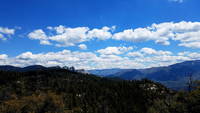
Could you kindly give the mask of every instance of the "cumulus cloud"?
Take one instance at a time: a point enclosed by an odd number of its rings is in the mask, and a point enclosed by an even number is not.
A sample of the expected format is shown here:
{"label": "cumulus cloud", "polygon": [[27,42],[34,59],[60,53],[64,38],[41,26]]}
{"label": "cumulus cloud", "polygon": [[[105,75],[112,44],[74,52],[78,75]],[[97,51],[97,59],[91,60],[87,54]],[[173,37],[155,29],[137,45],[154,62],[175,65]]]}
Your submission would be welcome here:
{"label": "cumulus cloud", "polygon": [[109,28],[109,27],[104,27],[101,29],[94,29],[89,31],[88,33],[88,37],[92,38],[95,37],[100,39],[103,40],[109,39],[111,36],[112,38],[112,36],[111,32],[108,32],[115,29],[116,28],[113,29],[113,27]]}
{"label": "cumulus cloud", "polygon": [[7,34],[10,35],[8,34],[13,35],[15,33],[15,29],[11,29],[2,27],[0,27],[0,32],[4,34]]}
{"label": "cumulus cloud", "polygon": [[45,33],[42,29],[37,29],[39,30],[36,30],[28,34],[28,36],[30,39],[39,40],[40,40],[40,44],[45,45],[50,45],[52,44],[48,41],[49,39]]}
{"label": "cumulus cloud", "polygon": [[140,51],[146,54],[156,54],[157,52],[157,51],[151,48],[142,48]]}
{"label": "cumulus cloud", "polygon": [[62,51],[55,52],[41,53],[35,54],[31,52],[26,52],[19,55],[13,58],[0,59],[0,64],[6,64],[18,66],[36,65],[53,66],[58,66],[56,65],[63,66],[74,66],[77,68],[82,69],[80,68],[89,69],[94,69],[113,68],[117,67],[119,68],[138,67],[142,67],[142,64],[140,64],[136,62],[131,62],[128,58],[115,55],[98,55],[94,53],[90,52],[82,52],[76,51],[64,50]]}
{"label": "cumulus cloud", "polygon": [[200,30],[198,31],[187,32],[180,34],[176,34],[176,38],[175,36],[174,40],[179,40],[182,42],[178,45],[181,46],[183,46],[193,48],[200,48]]}
{"label": "cumulus cloud", "polygon": [[178,55],[183,56],[185,56],[189,58],[194,60],[199,59],[200,59],[200,53],[198,52],[193,52],[186,51],[182,52],[179,52]]}
{"label": "cumulus cloud", "polygon": [[80,44],[78,47],[82,50],[86,50],[87,48],[88,47],[84,44]]}
{"label": "cumulus cloud", "polygon": [[8,58],[9,57],[5,54],[0,54],[0,60],[4,60]]}
{"label": "cumulus cloud", "polygon": [[15,29],[12,29],[4,27],[0,27],[0,40],[7,40],[7,39],[10,35],[14,35],[15,31]]}
{"label": "cumulus cloud", "polygon": [[144,56],[141,52],[135,51],[137,52],[129,52],[127,55],[127,56],[132,57],[143,57]]}
{"label": "cumulus cloud", "polygon": [[[165,66],[180,62],[186,61],[189,60],[200,60],[200,52],[191,52],[185,51],[175,54],[171,52],[162,50],[158,50],[151,48],[147,48],[147,47],[137,50],[133,49],[133,50],[128,47],[116,47],[119,51],[115,52],[98,54],[99,53],[93,52],[84,52],[76,51],[64,50],[56,52],[39,53],[25,52],[20,54],[15,57],[10,57],[5,54],[1,54],[0,57],[0,65],[6,65],[23,66],[34,65],[55,66],[74,66],[79,69],[83,68],[84,69],[95,69],[116,68],[144,68],[160,66]],[[126,51],[129,50],[131,51]]]}
{"label": "cumulus cloud", "polygon": [[8,60],[8,55],[4,54],[0,54],[0,65],[5,65],[6,64],[6,60]]}
{"label": "cumulus cloud", "polygon": [[89,40],[89,36],[88,38],[86,34],[89,30],[89,28],[85,27],[78,27],[76,28],[64,28],[58,29],[60,28],[55,28],[57,33],[58,34],[49,37],[49,40],[56,42],[56,46],[73,46],[77,43],[79,43]]}
{"label": "cumulus cloud", "polygon": [[153,41],[158,44],[166,45],[170,45],[170,40],[177,41],[181,42],[177,45],[181,46],[195,48],[200,48],[199,43],[200,45],[200,37],[199,39],[200,33],[200,22],[189,22],[181,21],[183,22],[176,23],[172,22],[168,22],[157,24],[152,24],[151,26],[144,28],[128,29],[121,32],[116,33],[113,35],[113,39],[118,40],[123,40],[127,41],[138,42]]}
{"label": "cumulus cloud", "polygon": [[173,54],[169,51],[158,50],[158,51],[154,49],[150,48],[145,48],[147,47],[143,48],[139,51],[141,52],[148,55],[170,55]]}
{"label": "cumulus cloud", "polygon": [[[152,31],[150,27],[147,28],[143,28],[131,29],[124,30],[123,32],[116,33],[113,35],[113,39],[120,40],[130,41],[135,42],[143,42],[153,40],[157,43],[165,45],[169,45],[168,37],[169,38],[168,34],[165,34],[167,35],[159,33],[162,31],[157,31],[157,32],[153,30]],[[162,34],[162,38],[161,36]]]}
{"label": "cumulus cloud", "polygon": [[87,41],[94,39],[96,39],[103,40],[108,39],[112,37],[112,33],[111,33],[114,28],[112,27],[108,27],[106,26],[100,29],[97,28],[91,29],[87,27],[78,27],[74,28],[66,27],[61,25],[56,27],[50,27],[52,26],[47,27],[47,31],[49,32],[44,32],[44,30],[40,29],[34,31],[28,34],[28,37],[31,39],[39,40],[41,44],[45,44],[49,45],[52,44],[59,47],[73,46],[79,43]]}
{"label": "cumulus cloud", "polygon": [[121,46],[123,47],[108,47],[104,49],[97,50],[97,52],[101,54],[108,55],[116,54],[117,55],[122,54],[133,49],[133,47],[127,47]]}
{"label": "cumulus cloud", "polygon": [[140,63],[144,65],[144,67],[150,67],[165,66],[180,62],[186,61],[189,60],[195,60],[199,59],[198,57],[194,58],[190,58],[192,57],[185,55],[187,54],[175,54],[169,51],[160,50],[156,50],[152,48],[150,48],[144,47],[137,51],[132,51],[127,54],[127,56],[135,62],[136,62]]}
{"label": "cumulus cloud", "polygon": [[96,39],[101,40],[105,40],[110,39],[123,41],[138,42],[143,42],[152,41],[158,44],[167,46],[171,43],[175,41],[178,42],[178,46],[182,46],[190,48],[200,48],[200,37],[199,39],[200,33],[200,22],[190,22],[182,21],[177,23],[171,22],[165,22],[157,24],[155,24],[155,23],[150,26],[144,27],[145,28],[126,29],[122,31],[116,32],[114,32],[115,28],[115,26],[111,27],[106,27],[106,26],[99,29],[97,28],[91,29],[87,27],[80,27],[72,28],[66,27],[61,25],[56,27],[47,27],[47,31],[45,32],[41,29],[36,30],[28,34],[28,37],[31,39],[39,40],[41,44],[50,45],[54,45],[59,47],[64,46],[74,46],[83,42],[90,41]]}
{"label": "cumulus cloud", "polygon": [[[84,63],[86,62],[91,62],[89,61],[96,57],[95,54],[93,54],[89,52],[82,53],[80,52],[73,52],[69,50],[65,50],[57,52],[52,52],[44,53],[34,54],[30,52],[26,52],[21,54],[16,57],[16,61],[20,63],[21,61],[22,65],[36,64],[48,66],[53,66],[57,65],[64,66],[64,65],[71,66],[76,66],[80,68],[80,66],[78,66],[79,62],[83,63],[82,65],[85,65],[87,68],[87,64]],[[90,60],[85,60],[88,59]]]}

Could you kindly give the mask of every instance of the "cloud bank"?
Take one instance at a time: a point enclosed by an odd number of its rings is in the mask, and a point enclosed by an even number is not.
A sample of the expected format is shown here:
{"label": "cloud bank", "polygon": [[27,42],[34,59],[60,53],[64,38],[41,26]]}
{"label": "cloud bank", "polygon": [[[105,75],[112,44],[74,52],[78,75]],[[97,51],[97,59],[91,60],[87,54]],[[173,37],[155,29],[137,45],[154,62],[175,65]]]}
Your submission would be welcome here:
{"label": "cloud bank", "polygon": [[100,29],[97,28],[91,29],[87,27],[83,27],[69,28],[61,25],[56,27],[47,27],[48,30],[45,32],[44,30],[40,29],[35,30],[27,35],[30,39],[39,40],[40,44],[47,45],[53,45],[59,47],[75,46],[76,45],[84,42],[98,39],[99,40],[106,40],[110,39],[114,40],[127,41],[135,43],[140,42],[154,41],[156,45],[157,44],[168,46],[173,42],[177,42],[179,47],[180,46],[181,46],[189,48],[200,48],[200,22],[190,22],[182,21],[177,23],[171,22],[167,22],[156,24],[155,23],[150,26],[144,27],[145,28],[126,29],[122,31],[118,32],[115,32],[115,26],[113,27],[106,27],[106,26]]}
{"label": "cloud bank", "polygon": [[[92,52],[85,52],[65,50],[55,52],[39,53],[35,54],[31,52],[25,52],[20,54],[15,57],[9,57],[8,55],[4,54],[0,55],[0,65],[10,65],[21,66],[34,65],[55,66],[74,66],[77,68],[82,69],[80,68],[87,69],[95,69],[116,68],[145,68],[159,66],[164,66],[184,61],[191,60],[199,60],[200,58],[200,52],[193,52],[185,51],[177,53],[173,53],[169,51],[160,50],[156,50],[152,48],[145,47],[138,50],[136,50],[131,47],[128,47],[120,46],[118,47],[109,47]],[[106,51],[106,52],[103,50],[113,50],[111,51]]]}
{"label": "cloud bank", "polygon": [[106,27],[106,26],[100,29],[94,28],[95,29],[91,29],[87,27],[81,27],[71,28],[60,25],[61,26],[53,27],[47,27],[47,32],[44,32],[44,30],[40,29],[35,30],[32,32],[28,34],[28,36],[30,39],[39,40],[40,42],[40,44],[47,45],[53,45],[58,47],[62,47],[73,46],[77,44],[95,39],[104,40],[108,39],[108,38],[112,37],[112,35],[111,33],[114,28],[115,27]]}

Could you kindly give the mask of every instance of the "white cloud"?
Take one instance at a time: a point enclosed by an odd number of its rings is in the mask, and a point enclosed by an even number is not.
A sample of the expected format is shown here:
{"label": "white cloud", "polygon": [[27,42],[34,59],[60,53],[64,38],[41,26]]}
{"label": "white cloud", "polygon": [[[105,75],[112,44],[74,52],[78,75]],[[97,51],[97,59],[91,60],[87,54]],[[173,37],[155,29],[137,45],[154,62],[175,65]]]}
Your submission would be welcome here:
{"label": "white cloud", "polygon": [[189,22],[181,21],[183,22],[176,23],[172,22],[168,22],[157,24],[153,24],[149,27],[143,28],[129,29],[113,34],[113,39],[118,40],[123,40],[127,41],[138,42],[153,41],[156,43],[164,45],[170,45],[170,40],[177,41],[181,42],[178,45],[180,46],[196,48],[200,48],[198,45],[200,42],[200,22]]}
{"label": "white cloud", "polygon": [[42,29],[37,29],[39,30],[36,30],[28,34],[28,36],[30,39],[39,40],[40,40],[40,44],[45,45],[51,45],[51,43],[47,40],[49,40],[45,33]]}
{"label": "white cloud", "polygon": [[156,54],[157,53],[156,50],[155,50],[151,48],[143,48],[140,50],[142,53],[149,54]]}
{"label": "white cloud", "polygon": [[84,44],[80,44],[78,47],[82,50],[86,50],[87,48],[88,47]]}
{"label": "white cloud", "polygon": [[6,60],[8,60],[8,55],[4,54],[0,54],[0,65],[5,65],[6,64]]}
{"label": "white cloud", "polygon": [[4,60],[8,58],[9,57],[5,54],[0,54],[0,60]]}
{"label": "white cloud", "polygon": [[127,55],[127,56],[132,57],[143,57],[144,55],[142,53],[137,51],[138,52],[129,52]]}
{"label": "white cloud", "polygon": [[133,49],[133,47],[127,47],[121,46],[123,47],[108,47],[104,49],[97,50],[98,53],[108,55],[116,54],[117,55],[122,54]]}
{"label": "white cloud", "polygon": [[190,22],[182,21],[177,23],[171,22],[167,22],[156,24],[155,23],[150,26],[144,27],[145,28],[126,29],[120,32],[114,32],[115,28],[115,26],[111,27],[106,27],[106,26],[100,29],[95,28],[91,29],[87,27],[80,27],[72,28],[66,27],[61,25],[56,27],[50,27],[52,26],[47,27],[47,31],[45,32],[41,29],[36,30],[30,33],[29,33],[28,37],[31,39],[40,40],[40,43],[43,44],[50,45],[50,44],[61,47],[62,46],[74,46],[83,42],[90,41],[95,39],[104,40],[110,39],[117,40],[135,42],[143,42],[152,41],[156,43],[157,44],[166,45],[166,46],[175,41],[179,42],[178,43],[178,46],[182,46],[190,48],[200,48],[200,46],[198,46],[200,42],[200,22]]}
{"label": "white cloud", "polygon": [[2,61],[4,65],[6,64],[18,66],[36,65],[53,66],[57,66],[55,65],[64,66],[75,66],[75,67],[80,69],[82,68],[86,69],[90,69],[99,68],[99,69],[106,68],[112,68],[116,67],[120,68],[137,67],[142,67],[142,64],[138,64],[137,62],[131,62],[128,58],[115,55],[101,55],[99,56],[94,53],[90,52],[81,52],[77,51],[63,50],[64,51],[54,52],[42,53],[34,54],[31,52],[26,52],[19,55],[13,58],[9,58],[5,61],[0,60],[0,64],[2,64]]}
{"label": "white cloud", "polygon": [[11,29],[2,27],[0,27],[0,33],[6,34],[9,35],[13,35],[15,33],[15,29]]}
{"label": "white cloud", "polygon": [[183,52],[179,52],[178,55],[183,56],[185,56],[193,60],[198,59],[200,59],[200,53],[198,52],[193,52],[185,51]]}
{"label": "white cloud", "polygon": [[104,27],[101,29],[94,29],[88,32],[88,37],[93,38],[95,37],[102,40],[105,40],[111,37],[112,37],[112,35],[110,31],[114,29],[108,27]]}
{"label": "white cloud", "polygon": [[176,34],[176,37],[174,37],[174,40],[179,40],[181,43],[178,45],[181,46],[193,48],[200,48],[200,30],[198,31],[187,32],[180,34]]}
{"label": "white cloud", "polygon": [[147,47],[143,48],[139,51],[141,52],[148,55],[170,55],[173,54],[169,51],[158,50],[158,51],[154,49],[150,48],[145,48]]}
{"label": "white cloud", "polygon": [[40,40],[40,43],[43,44],[52,44],[59,47],[65,46],[63,47],[69,46],[73,46],[79,43],[87,41],[94,39],[97,39],[104,40],[108,39],[112,37],[112,33],[111,33],[114,28],[115,27],[108,27],[106,26],[100,29],[94,28],[95,29],[91,29],[87,27],[82,27],[70,28],[60,25],[61,26],[53,27],[49,26],[47,27],[48,31],[49,32],[45,32],[41,29],[36,30],[28,34],[28,37],[31,39]]}
{"label": "white cloud", "polygon": [[89,30],[89,28],[85,27],[70,28],[66,28],[60,27],[62,28],[55,28],[57,33],[56,35],[50,36],[49,35],[49,40],[52,41],[56,42],[56,45],[59,46],[73,46],[77,43],[79,43],[89,40],[89,39],[86,34]]}
{"label": "white cloud", "polygon": [[12,29],[4,27],[0,27],[0,40],[7,40],[7,39],[10,35],[14,35],[15,33],[15,29]]}
{"label": "white cloud", "polygon": [[28,38],[29,37],[32,39],[47,40],[48,40],[46,35],[44,31],[41,29],[37,29],[39,30],[36,30],[28,34]]}
{"label": "white cloud", "polygon": [[[116,33],[113,35],[113,39],[120,40],[130,41],[135,42],[142,42],[146,41],[155,40],[155,42],[161,44],[165,45],[169,45],[168,37],[160,36],[163,35],[162,33],[161,35],[161,31],[158,31],[156,32],[152,30],[148,27],[149,28],[143,28],[131,29],[125,30],[122,32]],[[159,34],[160,32],[160,35]]]}
{"label": "white cloud", "polygon": [[[171,53],[173,52],[161,50],[157,50],[150,48],[144,47],[146,48],[143,48],[137,51],[130,52],[126,55],[131,59],[135,62],[136,62],[140,63],[144,65],[144,67],[150,67],[165,66],[176,63],[188,60],[193,60],[188,56],[186,56],[182,54],[178,54],[178,55]],[[197,59],[199,58],[194,58]]]}
{"label": "white cloud", "polygon": [[123,55],[122,55],[118,53],[123,53],[129,47],[125,47],[127,48],[125,49],[120,52],[116,52],[117,54],[110,52],[113,54],[98,54],[95,52],[84,52],[76,51],[64,50],[56,52],[38,53],[37,54],[30,52],[25,52],[20,54],[15,57],[9,57],[5,54],[1,54],[0,57],[0,65],[8,65],[21,66],[34,65],[55,66],[59,65],[60,66],[74,66],[79,69],[83,68],[84,69],[95,69],[116,68],[145,68],[159,66],[165,66],[184,61],[189,60],[199,60],[200,58],[200,52],[181,52],[177,54],[173,54],[172,52],[161,50],[156,50],[151,48],[145,49],[143,48],[136,51],[128,51]]}

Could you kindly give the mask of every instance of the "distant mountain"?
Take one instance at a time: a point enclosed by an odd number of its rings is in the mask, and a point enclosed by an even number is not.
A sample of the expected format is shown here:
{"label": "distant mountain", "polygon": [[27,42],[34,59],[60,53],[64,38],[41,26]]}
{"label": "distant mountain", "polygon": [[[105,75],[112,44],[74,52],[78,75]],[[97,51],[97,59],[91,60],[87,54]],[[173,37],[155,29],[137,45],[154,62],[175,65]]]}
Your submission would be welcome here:
{"label": "distant mountain", "polygon": [[22,68],[18,67],[7,65],[2,65],[1,67],[0,65],[0,70],[9,71],[17,71],[21,69]]}
{"label": "distant mountain", "polygon": [[92,70],[88,70],[89,73],[97,75],[103,77],[115,74],[116,73],[121,72],[123,72],[121,71],[126,69],[114,68],[112,69],[100,69]]}
{"label": "distant mountain", "polygon": [[143,72],[142,74],[139,70],[135,69],[125,69],[120,72],[107,76],[108,77],[118,77],[125,80],[130,80],[139,79],[143,78]]}
{"label": "distant mountain", "polygon": [[30,71],[37,70],[41,70],[48,69],[46,67],[39,65],[31,65],[33,66],[28,66],[21,69],[24,71]]}
{"label": "distant mountain", "polygon": [[33,65],[21,68],[22,67],[18,67],[7,65],[2,66],[4,65],[0,66],[0,70],[9,71],[16,71],[23,72],[28,71],[41,70],[47,69],[49,68],[39,65]]}
{"label": "distant mountain", "polygon": [[[171,65],[170,66],[160,67],[156,67],[144,69],[122,69],[115,71],[107,72],[110,74],[104,74],[104,76],[109,77],[118,77],[125,80],[133,80],[137,79],[148,78],[148,79],[160,82],[171,88],[178,89],[182,88],[180,89],[186,88],[186,83],[188,82],[188,78],[191,74],[194,80],[199,80],[200,78],[200,60],[197,60],[193,61],[188,61]],[[104,70],[99,70],[98,73],[103,73],[106,71]],[[109,69],[106,70],[109,71]],[[92,72],[91,70],[90,72]]]}

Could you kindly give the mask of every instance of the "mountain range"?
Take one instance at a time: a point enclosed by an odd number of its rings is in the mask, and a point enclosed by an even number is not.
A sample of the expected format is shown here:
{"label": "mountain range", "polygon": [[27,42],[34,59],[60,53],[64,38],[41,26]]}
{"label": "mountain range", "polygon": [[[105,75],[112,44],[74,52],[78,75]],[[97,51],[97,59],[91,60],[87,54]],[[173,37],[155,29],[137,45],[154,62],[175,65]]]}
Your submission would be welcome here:
{"label": "mountain range", "polygon": [[196,60],[192,61],[186,61],[184,62],[171,65],[162,67],[156,67],[144,69],[113,69],[93,70],[89,70],[89,72],[100,76],[107,77],[113,77],[120,78],[126,80],[136,80],[145,78],[159,82],[173,89],[183,89],[187,88],[187,83],[190,77],[194,80],[199,80],[200,78],[200,60]]}
{"label": "mountain range", "polygon": [[8,65],[1,65],[0,68],[0,70],[9,71],[25,72],[28,71],[43,70],[45,70],[55,68],[61,68],[56,66],[54,67],[45,67],[41,65],[33,65],[25,67],[19,67]]}
{"label": "mountain range", "polygon": [[[169,88],[176,89],[186,89],[187,87],[187,83],[190,77],[194,80],[200,80],[200,60],[196,60],[192,61],[187,61],[180,63],[174,64],[169,66],[159,67],[155,67],[144,69],[124,69],[116,68],[112,69],[92,70],[88,70],[89,73],[103,77],[114,78],[119,78],[125,80],[139,80],[145,78],[158,82],[159,82],[165,85]],[[0,70],[9,71],[15,71],[22,72],[40,70],[46,70],[54,68],[61,68],[59,67],[46,67],[39,65],[35,65],[24,67],[18,67],[7,65],[3,65],[5,66],[0,66]]]}

